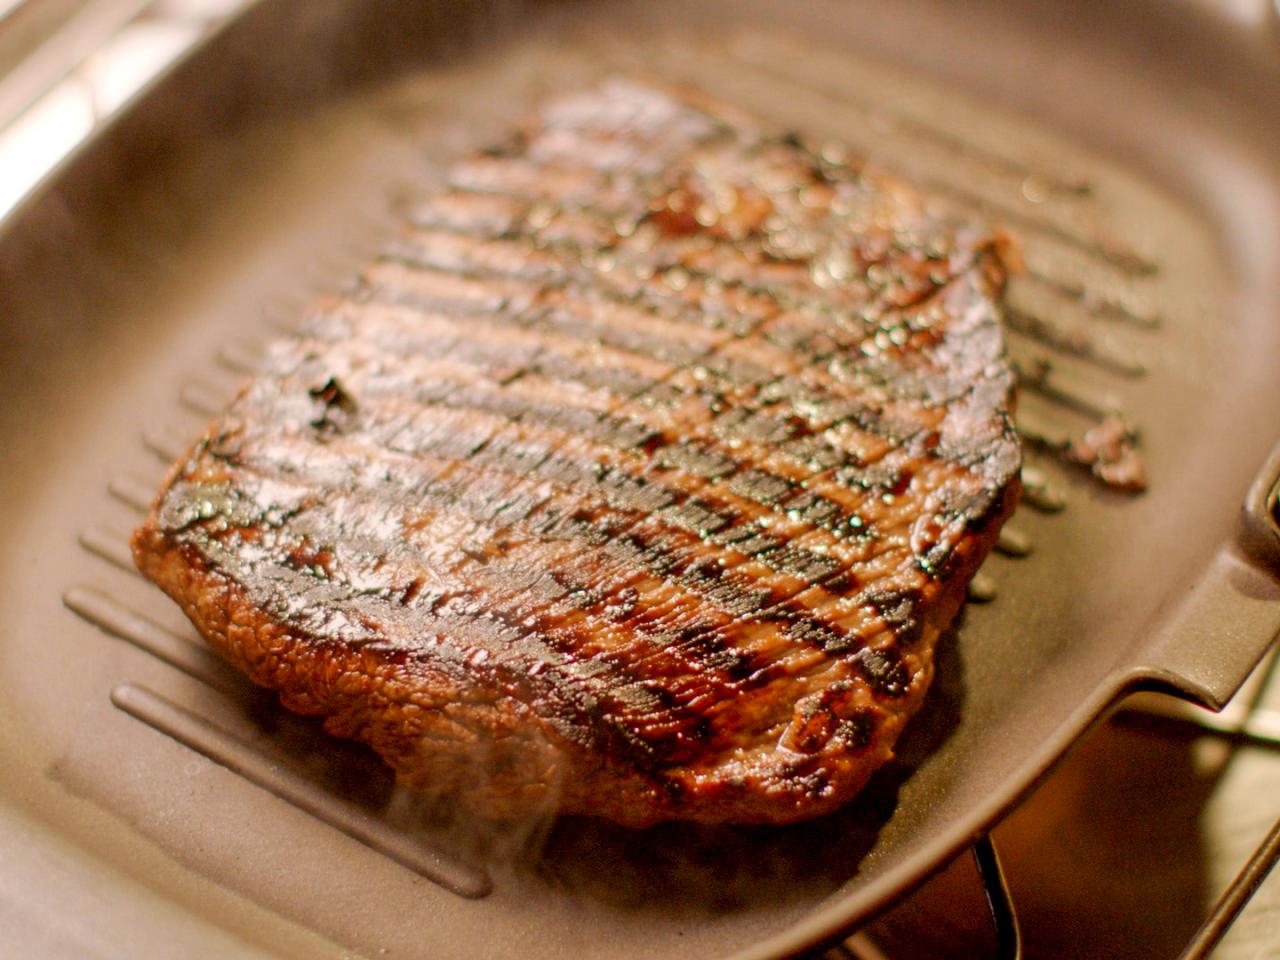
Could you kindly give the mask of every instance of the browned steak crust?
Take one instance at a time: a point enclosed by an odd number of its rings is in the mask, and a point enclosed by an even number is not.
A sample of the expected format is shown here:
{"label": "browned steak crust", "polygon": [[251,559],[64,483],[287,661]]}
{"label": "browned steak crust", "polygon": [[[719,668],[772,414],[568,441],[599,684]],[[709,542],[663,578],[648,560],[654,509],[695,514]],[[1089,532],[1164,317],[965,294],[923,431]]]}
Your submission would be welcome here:
{"label": "browned steak crust", "polygon": [[555,808],[641,825],[668,819],[781,823],[823,814],[849,799],[884,760],[929,683],[934,645],[1016,499],[1020,452],[1009,418],[1012,386],[995,305],[1004,277],[989,234],[929,217],[916,193],[899,182],[663,92],[618,83],[555,102],[507,145],[456,165],[448,188],[422,204],[352,292],[319,305],[301,335],[273,347],[268,364],[174,470],[133,543],[137,566],[174,598],[215,648],[294,711],[323,716],[330,732],[370,743],[409,785],[499,817]]}

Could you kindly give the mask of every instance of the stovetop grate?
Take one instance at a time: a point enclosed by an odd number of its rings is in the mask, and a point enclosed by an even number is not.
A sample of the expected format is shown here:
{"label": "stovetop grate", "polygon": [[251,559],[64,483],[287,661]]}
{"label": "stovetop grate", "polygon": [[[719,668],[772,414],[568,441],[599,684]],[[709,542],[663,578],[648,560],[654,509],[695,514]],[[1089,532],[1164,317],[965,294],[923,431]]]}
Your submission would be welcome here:
{"label": "stovetop grate", "polygon": [[[1214,713],[1162,696],[1142,694],[1131,698],[1120,709],[1135,718],[1187,727],[1192,732],[1280,752],[1280,712],[1262,703],[1265,690],[1280,674],[1275,651],[1260,664],[1246,684],[1222,712]],[[1225,887],[1177,960],[1208,960],[1280,860],[1280,822],[1279,818]],[[990,833],[977,840],[971,851],[975,866],[975,874],[990,914],[991,945],[989,955],[994,960],[1020,960],[1024,948],[1013,895]],[[820,954],[824,960],[897,960],[868,932],[861,932]]]}

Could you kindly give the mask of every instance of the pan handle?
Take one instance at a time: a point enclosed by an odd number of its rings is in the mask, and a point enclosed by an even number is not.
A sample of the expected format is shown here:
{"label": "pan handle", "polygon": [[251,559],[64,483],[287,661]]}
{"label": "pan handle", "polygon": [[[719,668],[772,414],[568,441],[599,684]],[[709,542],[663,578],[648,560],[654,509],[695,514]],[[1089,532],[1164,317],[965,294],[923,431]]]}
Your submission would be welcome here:
{"label": "pan handle", "polygon": [[1242,515],[1243,532],[1242,545],[1246,551],[1260,563],[1280,571],[1280,442],[1271,453],[1263,469],[1248,492]]}
{"label": "pan handle", "polygon": [[1244,501],[1238,540],[1221,548],[1200,580],[1164,620],[1152,658],[1154,666],[1140,671],[1135,680],[1138,685],[1156,684],[1213,710],[1220,710],[1243,683],[1280,633],[1280,444],[1276,445]]}

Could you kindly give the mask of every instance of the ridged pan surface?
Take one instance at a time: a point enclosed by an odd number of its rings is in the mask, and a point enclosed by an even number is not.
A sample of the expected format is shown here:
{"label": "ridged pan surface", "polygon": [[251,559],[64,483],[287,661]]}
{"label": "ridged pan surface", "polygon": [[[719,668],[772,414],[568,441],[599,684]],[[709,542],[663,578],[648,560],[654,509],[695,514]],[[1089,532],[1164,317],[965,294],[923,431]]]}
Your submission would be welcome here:
{"label": "ridged pan surface", "polygon": [[[102,922],[169,931],[195,955],[226,956],[228,933],[245,955],[603,957],[778,955],[833,935],[910,887],[998,815],[1126,688],[1163,680],[1214,699],[1230,692],[1280,624],[1280,594],[1258,562],[1230,549],[1240,504],[1273,439],[1280,398],[1280,328],[1262,291],[1277,266],[1256,241],[1278,222],[1278,193],[1247,154],[1217,154],[1222,176],[1187,174],[1184,183],[1219,182],[1225,214],[1176,196],[1177,165],[1153,163],[1165,185],[883,55],[912,36],[870,32],[880,56],[857,51],[868,12],[826,8],[780,26],[767,5],[736,16],[545,5],[439,13],[425,5],[377,27],[343,4],[260,5],[152,94],[135,120],[102,139],[0,235],[6,346],[3,434],[11,465],[0,588],[0,756],[8,771],[0,799],[93,858],[87,877],[147,889],[137,916]],[[941,641],[936,684],[891,762],[846,810],[787,829],[667,825],[639,832],[580,817],[494,830],[398,791],[375,758],[286,713],[205,650],[174,606],[133,572],[125,544],[168,464],[231,395],[271,339],[297,326],[311,298],[341,288],[389,235],[396,211],[433,188],[450,160],[496,139],[548,96],[618,76],[688,85],[829,148],[862,156],[917,183],[941,210],[982,218],[1011,235],[1022,262],[1008,289],[1006,336],[1022,381],[1018,419],[1027,447],[1026,496],[954,630]],[[1150,489],[1140,495],[1109,488],[1090,472],[1078,440],[1101,428],[1135,438]],[[1011,28],[1004,68],[1014,77],[1031,42]],[[1254,236],[1232,236],[1229,210],[1250,210]],[[282,49],[281,32],[297,28],[296,51]],[[405,46],[427,53],[406,72]],[[1188,622],[1211,628],[1188,645]],[[944,42],[928,33],[915,55]],[[981,45],[961,28],[954,42]]]}

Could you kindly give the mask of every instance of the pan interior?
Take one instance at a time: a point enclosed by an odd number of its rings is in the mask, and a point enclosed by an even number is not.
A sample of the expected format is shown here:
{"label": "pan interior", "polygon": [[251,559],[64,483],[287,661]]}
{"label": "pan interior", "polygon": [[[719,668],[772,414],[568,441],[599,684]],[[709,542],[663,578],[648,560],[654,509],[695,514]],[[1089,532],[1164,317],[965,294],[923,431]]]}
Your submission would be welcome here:
{"label": "pan interior", "polygon": [[[877,905],[870,891],[919,877],[927,850],[949,843],[958,823],[1044,763],[1042,747],[1096,708],[1118,668],[1140,664],[1148,622],[1211,558],[1270,439],[1259,409],[1277,410],[1277,331],[1233,310],[1231,281],[1208,222],[1147,181],[1031,123],[850,49],[840,37],[741,21],[715,31],[678,25],[683,14],[664,5],[664,16],[559,9],[481,54],[430,65],[304,110],[222,125],[149,167],[146,179],[121,176],[119,197],[89,214],[69,193],[40,205],[32,222],[60,241],[67,262],[49,268],[63,284],[19,284],[7,292],[10,356],[31,361],[2,423],[14,470],[0,593],[6,641],[0,646],[0,750],[9,770],[0,797],[154,891],[157,902],[282,954],[605,956],[723,955],[762,942],[836,901],[851,916]],[[862,797],[836,816],[786,829],[665,827],[636,833],[582,818],[493,832],[406,800],[364,751],[327,740],[315,724],[292,717],[196,651],[193,631],[169,602],[127,569],[123,541],[166,466],[233,391],[266,342],[300,322],[311,298],[342,285],[386,236],[394,209],[431,187],[450,158],[495,139],[549,94],[618,75],[688,84],[820,143],[838,143],[918,182],[939,208],[984,217],[1010,233],[1025,267],[1010,286],[1009,352],[1026,377],[1020,402],[1034,492],[1011,523],[1032,552],[1013,542],[983,568],[997,599],[969,607],[940,648],[936,686],[891,763]],[[1138,497],[1105,489],[1053,451],[1115,412],[1137,429],[1152,488]],[[397,837],[408,837],[428,854],[407,854]],[[209,70],[234,70],[209,53]]]}

